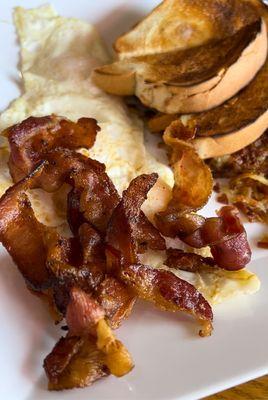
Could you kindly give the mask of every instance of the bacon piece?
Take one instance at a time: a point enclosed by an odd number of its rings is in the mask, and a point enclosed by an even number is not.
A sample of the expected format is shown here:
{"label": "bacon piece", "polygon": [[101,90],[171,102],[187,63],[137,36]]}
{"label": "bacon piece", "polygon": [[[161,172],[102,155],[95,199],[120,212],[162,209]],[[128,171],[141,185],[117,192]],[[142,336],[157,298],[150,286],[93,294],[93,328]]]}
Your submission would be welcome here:
{"label": "bacon piece", "polygon": [[167,271],[155,269],[149,267],[141,264],[137,264],[135,265],[130,265],[123,268],[120,275],[124,282],[142,299],[153,302],[160,309],[168,311],[183,311],[195,316],[202,325],[201,331],[199,332],[200,336],[207,336],[211,334],[212,330],[212,325],[213,315],[212,310],[209,304],[202,295],[196,290],[194,286]]}
{"label": "bacon piece", "polygon": [[235,207],[229,206],[225,206],[218,212],[219,218],[207,218],[202,226],[190,234],[181,238],[184,242],[193,247],[200,248],[209,245],[211,249],[212,256],[219,267],[228,270],[238,270],[244,268],[251,258],[251,251],[247,239],[246,231],[240,221],[238,211]]}
{"label": "bacon piece", "polygon": [[44,363],[44,367],[51,383],[57,383],[59,377],[70,362],[72,357],[76,354],[83,343],[83,341],[80,337],[70,336],[68,337],[61,337],[55,346],[50,354],[45,358]]}
{"label": "bacon piece", "polygon": [[[83,217],[81,223],[85,221],[90,223],[97,231],[104,233],[113,211],[119,202],[120,198],[112,182],[106,173],[104,165],[81,154],[65,149],[57,149],[47,153],[46,158],[48,162],[45,166],[41,176],[35,183],[36,187],[40,187],[49,192],[53,192],[59,189],[65,183],[70,184],[74,189],[77,197],[75,205],[69,201],[67,212],[69,221],[74,221],[72,214],[75,209],[75,213],[79,212]],[[76,221],[76,226],[71,222],[71,227],[75,233],[79,226]],[[77,206],[79,201],[79,211]]]}
{"label": "bacon piece", "polygon": [[70,334],[76,336],[83,336],[86,332],[94,335],[96,331],[96,326],[99,321],[104,318],[105,313],[103,309],[96,301],[93,297],[87,294],[83,291],[74,286],[70,291],[70,301],[67,308],[66,317],[67,326],[68,325]]}
{"label": "bacon piece", "polygon": [[[147,300],[151,301],[161,308],[174,311],[185,311],[194,315],[204,323],[204,327],[201,332],[201,336],[210,334],[212,327],[212,312],[210,306],[200,293],[190,284],[165,271],[155,270],[138,263],[138,254],[140,251],[139,238],[143,237],[143,240],[148,237],[147,230],[143,229],[145,219],[140,219],[140,208],[149,190],[155,182],[157,178],[156,174],[150,175],[142,175],[138,177],[131,182],[129,187],[123,194],[123,198],[115,210],[108,225],[106,240],[107,244],[106,252],[108,269],[113,270],[122,281],[132,290],[135,295]],[[145,247],[157,250],[165,250],[165,243],[162,237],[154,226],[151,231],[152,233],[152,239],[148,240]],[[145,225],[149,229],[152,225]],[[141,229],[143,234],[145,233],[144,237],[140,233]],[[165,285],[165,279],[167,283],[167,288]],[[166,289],[170,286],[169,290]]]}
{"label": "bacon piece", "polygon": [[120,252],[124,259],[124,263],[131,264],[138,262],[138,253],[144,252],[144,250],[148,248],[156,250],[163,250],[166,248],[164,239],[159,232],[149,221],[140,209],[143,203],[146,199],[149,191],[155,183],[158,177],[156,174],[147,175],[143,174],[132,180],[127,190],[123,192],[122,200],[114,211],[109,222],[106,235],[107,244]]}
{"label": "bacon piece", "polygon": [[104,362],[104,356],[100,350],[97,347],[95,338],[88,336],[83,338],[68,336],[60,339],[51,352],[44,360],[44,368],[49,380],[48,389],[53,390],[58,390],[87,387],[99,379],[109,374],[106,366]]}
{"label": "bacon piece", "polygon": [[157,214],[157,225],[160,230],[163,226],[162,219],[176,220],[179,214],[186,211],[189,212],[195,211],[203,207],[207,202],[212,192],[213,181],[211,172],[209,168],[196,152],[191,143],[191,140],[196,133],[183,126],[179,119],[172,122],[166,130],[163,136],[163,140],[170,150],[169,158],[174,174],[175,183],[173,189],[172,198],[167,206],[166,210]]}
{"label": "bacon piece", "polygon": [[132,360],[127,350],[121,342],[117,340],[104,318],[104,310],[93,297],[87,294],[78,288],[72,288],[71,293],[70,302],[67,309],[67,321],[70,333],[78,334],[81,336],[88,336],[88,334],[96,336],[97,340],[97,347],[104,355],[104,362],[112,374],[116,376],[122,376],[129,372],[133,367]]}
{"label": "bacon piece", "polygon": [[12,177],[14,181],[18,181],[30,173],[38,164],[42,160],[44,160],[48,151],[60,147],[74,150],[82,147],[91,148],[94,144],[97,133],[100,129],[95,120],[90,118],[80,118],[76,123],[61,117],[53,115],[42,117],[29,117],[20,123],[7,128],[4,132],[9,141],[11,153],[10,152],[9,166]]}
{"label": "bacon piece", "polygon": [[58,236],[50,240],[48,247],[47,258],[46,264],[48,269],[53,277],[53,289],[55,303],[59,311],[64,315],[68,304],[70,291],[73,286],[78,286],[88,293],[92,293],[93,290],[97,288],[104,278],[105,261],[101,255],[105,253],[102,249],[102,242],[98,233],[87,224],[83,224],[79,229],[80,238],[62,238]]}
{"label": "bacon piece", "polygon": [[105,314],[108,319],[109,325],[114,329],[118,328],[122,321],[129,316],[135,303],[136,299],[124,283],[113,277],[108,277],[103,280],[98,287],[95,295],[99,303],[103,308],[105,310]]}
{"label": "bacon piece", "polygon": [[170,248],[167,251],[167,258],[164,264],[171,268],[182,270],[190,272],[197,272],[207,268],[209,266],[215,266],[215,261],[210,257],[203,257],[200,255],[192,253],[188,253],[178,249]]}
{"label": "bacon piece", "polygon": [[[50,275],[46,268],[46,236],[48,232],[46,227],[37,220],[32,209],[30,202],[25,192],[31,185],[33,177],[29,177],[18,183],[7,190],[0,200],[0,240],[11,256],[26,281],[28,287],[37,291],[42,291],[46,289],[50,286]],[[35,174],[39,174],[41,170],[37,170]]]}
{"label": "bacon piece", "polygon": [[158,213],[156,216],[157,226],[162,234],[166,236],[175,238],[176,237],[186,236],[184,235],[190,234],[196,230],[204,224],[205,218],[202,216],[195,213],[181,212],[176,212],[175,209],[173,213],[165,212],[162,214]]}

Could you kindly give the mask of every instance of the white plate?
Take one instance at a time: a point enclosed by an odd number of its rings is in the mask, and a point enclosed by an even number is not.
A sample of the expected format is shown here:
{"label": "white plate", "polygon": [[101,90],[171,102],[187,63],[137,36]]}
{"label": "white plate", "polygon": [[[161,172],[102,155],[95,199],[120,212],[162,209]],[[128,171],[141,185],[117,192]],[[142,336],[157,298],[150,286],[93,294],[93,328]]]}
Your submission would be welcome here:
{"label": "white plate", "polygon": [[[253,249],[253,260],[249,268],[258,274],[262,282],[262,288],[256,295],[236,299],[215,308],[215,329],[211,338],[201,339],[197,336],[197,326],[193,320],[182,315],[175,315],[158,311],[147,304],[140,303],[131,316],[118,331],[118,335],[128,347],[135,361],[135,370],[121,380],[111,377],[99,381],[90,388],[75,391],[53,392],[46,391],[46,380],[42,367],[42,359],[50,350],[61,333],[58,328],[53,326],[47,312],[41,303],[26,290],[23,280],[5,251],[1,249],[0,258],[0,319],[1,323],[0,338],[0,398],[7,400],[49,400],[66,399],[122,400],[137,399],[194,400],[264,374],[268,373],[268,349],[267,345],[268,329],[268,260],[267,251],[256,249],[255,242],[264,228],[257,224],[246,224],[247,229]],[[125,31],[158,1],[120,0],[77,0],[69,3],[64,0],[51,0],[60,15],[78,17],[95,24],[110,46],[117,35]],[[16,67],[18,60],[18,49],[14,29],[11,20],[13,6],[36,7],[44,2],[37,0],[2,0],[0,12],[0,109],[4,109],[13,98],[20,94],[19,75]],[[212,199],[204,211],[206,215],[211,215],[218,206]]]}

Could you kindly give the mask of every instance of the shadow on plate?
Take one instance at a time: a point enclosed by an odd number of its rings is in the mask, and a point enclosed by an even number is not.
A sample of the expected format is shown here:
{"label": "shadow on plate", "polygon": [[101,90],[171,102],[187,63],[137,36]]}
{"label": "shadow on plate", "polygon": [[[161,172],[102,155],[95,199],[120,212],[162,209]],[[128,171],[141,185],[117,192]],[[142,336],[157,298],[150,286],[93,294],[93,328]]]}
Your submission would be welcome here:
{"label": "shadow on plate", "polygon": [[143,18],[144,14],[140,11],[136,9],[130,7],[130,5],[122,5],[115,8],[108,14],[103,18],[95,23],[96,28],[104,39],[107,46],[110,52],[113,44],[118,37],[132,28],[137,22]]}
{"label": "shadow on plate", "polygon": [[51,343],[55,343],[60,335],[59,328],[56,328],[44,304],[36,297],[31,294],[27,289],[24,281],[22,277],[9,256],[2,250],[0,262],[1,266],[0,271],[0,285],[1,301],[2,307],[5,307],[4,319],[10,322],[10,329],[12,333],[11,344],[14,339],[16,345],[17,337],[19,342],[25,343],[25,358],[20,367],[23,374],[30,380],[36,379],[36,369],[42,365],[42,357],[51,350]]}

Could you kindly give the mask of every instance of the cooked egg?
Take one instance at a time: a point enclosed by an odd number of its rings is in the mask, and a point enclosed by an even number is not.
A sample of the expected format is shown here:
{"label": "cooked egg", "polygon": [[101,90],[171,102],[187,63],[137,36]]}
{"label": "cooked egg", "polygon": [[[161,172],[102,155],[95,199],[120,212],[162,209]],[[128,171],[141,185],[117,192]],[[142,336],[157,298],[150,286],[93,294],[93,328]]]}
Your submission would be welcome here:
{"label": "cooked egg", "polygon": [[[163,209],[169,201],[174,180],[172,171],[168,166],[154,158],[144,143],[143,123],[126,108],[121,99],[106,94],[94,85],[91,79],[91,73],[94,67],[110,62],[109,57],[104,45],[94,27],[77,19],[60,17],[51,6],[43,6],[37,9],[27,10],[20,7],[15,9],[14,17],[21,48],[21,71],[24,89],[24,94],[12,103],[8,109],[0,115],[0,131],[31,116],[42,116],[54,113],[75,121],[81,117],[92,117],[97,120],[101,128],[94,145],[90,150],[80,149],[82,153],[101,162],[105,163],[107,172],[121,194],[133,178],[142,173],[158,172],[160,178],[150,193],[142,209],[151,220],[154,213]],[[230,273],[220,270],[211,270],[205,275],[174,272],[195,285],[211,302],[219,302],[241,293],[252,293],[258,289],[259,282],[256,276],[246,271]],[[66,192],[66,188],[59,193],[50,195],[39,190],[31,191],[30,195],[37,218],[48,225],[66,229],[65,215],[62,211],[62,195]],[[12,183],[7,168],[8,148],[0,149],[0,190],[2,194]],[[146,260],[151,266],[164,267],[159,254]]]}

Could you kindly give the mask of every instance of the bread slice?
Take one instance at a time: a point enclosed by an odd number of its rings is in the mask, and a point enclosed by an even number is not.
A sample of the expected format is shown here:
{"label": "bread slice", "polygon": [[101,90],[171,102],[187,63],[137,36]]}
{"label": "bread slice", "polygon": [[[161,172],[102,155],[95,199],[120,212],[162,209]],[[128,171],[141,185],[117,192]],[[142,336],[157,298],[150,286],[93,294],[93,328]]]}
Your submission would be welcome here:
{"label": "bread slice", "polygon": [[[220,106],[211,110],[197,114],[186,116],[182,116],[181,119],[184,125],[194,130],[197,136],[194,141],[194,145],[200,156],[205,159],[234,153],[257,140],[268,128],[268,59],[265,64],[250,84],[235,96]],[[149,129],[154,132],[162,131],[173,121],[179,117],[179,115],[163,114],[158,114],[149,121]]]}
{"label": "bread slice", "polygon": [[123,59],[135,57],[143,55],[164,53],[176,50],[183,50],[206,44],[211,41],[223,39],[232,36],[241,29],[257,20],[258,16],[253,1],[241,0],[165,0],[131,30],[117,39],[114,45],[115,50],[118,54],[119,58]]}
{"label": "bread slice", "polygon": [[97,68],[92,75],[95,83],[108,93],[120,95],[135,95],[147,106],[167,114],[178,113],[188,113],[199,112],[210,109],[219,105],[233,96],[251,81],[262,66],[266,59],[267,49],[267,31],[265,21],[258,21],[238,32],[234,37],[182,52],[173,52],[166,54],[150,55],[117,62],[113,64]]}

